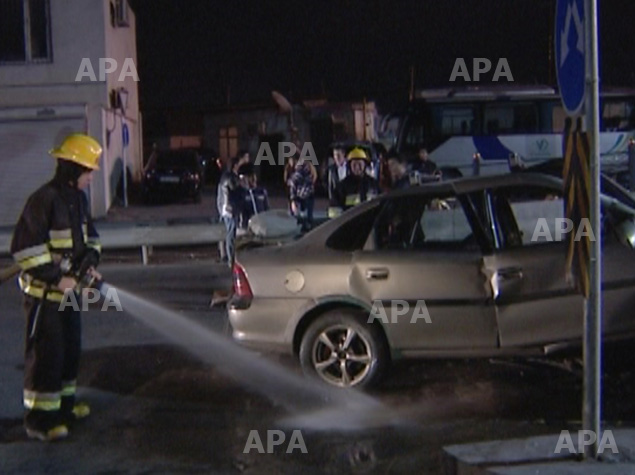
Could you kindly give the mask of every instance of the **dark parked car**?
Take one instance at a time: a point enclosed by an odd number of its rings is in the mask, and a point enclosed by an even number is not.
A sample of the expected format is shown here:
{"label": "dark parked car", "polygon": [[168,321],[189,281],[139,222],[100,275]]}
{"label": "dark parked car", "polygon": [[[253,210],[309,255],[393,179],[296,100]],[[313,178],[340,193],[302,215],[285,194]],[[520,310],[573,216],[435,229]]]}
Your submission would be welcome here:
{"label": "dark parked car", "polygon": [[186,198],[192,199],[196,202],[200,202],[203,179],[203,169],[196,152],[192,150],[170,150],[166,151],[158,151],[150,158],[144,174],[143,191],[146,202],[152,201],[159,198],[167,200],[176,200]]}

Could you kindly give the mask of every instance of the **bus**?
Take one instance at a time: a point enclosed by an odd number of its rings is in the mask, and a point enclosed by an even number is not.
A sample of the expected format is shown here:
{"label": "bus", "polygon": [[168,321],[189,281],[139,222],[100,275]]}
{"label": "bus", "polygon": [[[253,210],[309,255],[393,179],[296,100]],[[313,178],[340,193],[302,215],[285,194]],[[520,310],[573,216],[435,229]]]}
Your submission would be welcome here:
{"label": "bus", "polygon": [[[432,89],[420,91],[404,110],[384,117],[380,125],[379,138],[386,148],[408,159],[413,159],[421,148],[426,148],[431,158],[444,173],[445,178],[473,175],[473,158],[477,152],[481,156],[479,174],[508,173],[510,156],[527,166],[562,157],[562,135],[567,117],[557,91],[547,86],[479,86],[460,88]],[[627,168],[629,144],[635,136],[635,90],[618,89],[600,92],[600,147],[602,170]]]}

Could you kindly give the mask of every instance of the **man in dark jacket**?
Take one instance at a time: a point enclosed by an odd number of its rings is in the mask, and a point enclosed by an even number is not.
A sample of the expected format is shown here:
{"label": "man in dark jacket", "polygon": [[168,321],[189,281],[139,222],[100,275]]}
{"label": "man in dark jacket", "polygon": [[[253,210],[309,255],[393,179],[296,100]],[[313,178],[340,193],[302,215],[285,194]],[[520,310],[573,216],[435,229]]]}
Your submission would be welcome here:
{"label": "man in dark jacket", "polygon": [[425,148],[421,148],[418,153],[418,158],[415,162],[412,167],[412,171],[416,171],[425,177],[424,181],[429,181],[433,179],[437,179],[441,177],[441,172],[438,167],[436,163],[430,160],[428,150]]}
{"label": "man in dark jacket", "polygon": [[236,156],[231,159],[229,169],[223,173],[220,179],[217,191],[217,210],[220,217],[226,228],[225,249],[225,256],[230,269],[233,265],[235,256],[235,244],[238,216],[239,218],[242,198],[242,189],[237,171],[246,160],[240,156]]}
{"label": "man in dark jacket", "polygon": [[24,307],[27,315],[24,388],[25,428],[29,437],[47,441],[67,437],[70,423],[89,414],[89,406],[75,402],[75,393],[81,347],[81,327],[78,306],[68,304],[67,297],[71,297],[75,303],[79,300],[77,285],[78,271],[85,263],[91,264],[87,272],[96,278],[102,277],[93,269],[99,261],[100,251],[99,238],[90,217],[86,195],[82,192],[92,181],[92,171],[97,169],[102,149],[96,141],[87,135],[74,134],[67,137],[59,147],[49,153],[58,160],[55,177],[30,196],[15,227],[10,251],[21,268],[19,284],[24,294]]}
{"label": "man in dark jacket", "polygon": [[337,191],[338,184],[344,180],[348,174],[348,167],[346,162],[346,158],[344,154],[344,149],[340,147],[336,147],[333,151],[333,163],[328,167],[327,180],[327,185],[329,204],[327,212],[327,216],[330,218],[338,216],[342,211],[339,206]]}
{"label": "man in dark jacket", "polygon": [[408,173],[406,163],[398,155],[392,155],[387,159],[390,176],[391,186],[391,190],[408,188],[410,185],[410,177]]}

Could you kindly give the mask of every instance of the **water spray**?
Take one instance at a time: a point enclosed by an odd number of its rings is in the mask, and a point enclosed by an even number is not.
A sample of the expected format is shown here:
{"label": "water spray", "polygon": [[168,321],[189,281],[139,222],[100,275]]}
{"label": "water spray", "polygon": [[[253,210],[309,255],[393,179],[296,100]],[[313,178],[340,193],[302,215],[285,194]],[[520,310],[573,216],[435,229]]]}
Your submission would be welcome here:
{"label": "water spray", "polygon": [[[248,350],[239,346],[225,337],[175,312],[118,288],[114,288],[125,312],[158,332],[226,375],[252,390],[265,396],[275,405],[281,406],[290,413],[280,422],[281,426],[293,428],[303,427],[309,430],[358,430],[367,428],[403,424],[394,413],[370,396],[353,389],[343,389],[327,386],[321,382],[294,374],[287,369]],[[102,282],[99,289],[104,296],[110,287]]]}

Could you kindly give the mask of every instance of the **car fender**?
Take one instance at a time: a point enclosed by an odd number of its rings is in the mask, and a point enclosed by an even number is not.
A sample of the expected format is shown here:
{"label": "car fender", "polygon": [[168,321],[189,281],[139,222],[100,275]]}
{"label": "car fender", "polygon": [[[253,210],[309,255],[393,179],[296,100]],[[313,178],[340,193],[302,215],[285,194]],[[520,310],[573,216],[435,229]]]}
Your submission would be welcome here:
{"label": "car fender", "polygon": [[[323,296],[317,299],[311,299],[301,306],[289,321],[285,333],[285,341],[292,341],[294,353],[298,351],[301,337],[305,330],[310,324],[314,316],[319,315],[339,306],[357,308],[361,311],[370,313],[372,309],[372,305],[368,302],[353,296],[346,294],[336,294]],[[381,322],[382,330],[387,339],[386,331],[383,327],[383,322]]]}

